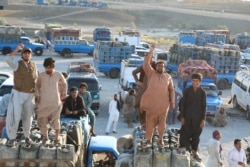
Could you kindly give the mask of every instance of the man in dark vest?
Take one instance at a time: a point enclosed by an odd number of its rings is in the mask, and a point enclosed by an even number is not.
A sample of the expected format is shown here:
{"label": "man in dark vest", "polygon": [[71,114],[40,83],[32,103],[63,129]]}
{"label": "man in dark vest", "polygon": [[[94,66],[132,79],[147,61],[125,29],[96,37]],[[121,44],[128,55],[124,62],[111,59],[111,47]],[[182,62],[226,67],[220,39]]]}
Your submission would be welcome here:
{"label": "man in dark vest", "polygon": [[[32,144],[32,140],[29,138],[31,125],[33,119],[35,103],[34,94],[35,90],[35,86],[36,80],[38,76],[37,68],[35,63],[31,61],[32,55],[32,50],[29,48],[24,48],[25,45],[19,44],[16,49],[11,52],[9,56],[7,56],[6,61],[13,71],[14,77],[14,86],[12,90],[7,112],[6,127],[8,139],[7,145],[11,147],[15,145],[16,134],[20,120],[22,120],[23,130],[24,135],[26,144]],[[21,50],[21,60],[15,62],[15,55]]]}

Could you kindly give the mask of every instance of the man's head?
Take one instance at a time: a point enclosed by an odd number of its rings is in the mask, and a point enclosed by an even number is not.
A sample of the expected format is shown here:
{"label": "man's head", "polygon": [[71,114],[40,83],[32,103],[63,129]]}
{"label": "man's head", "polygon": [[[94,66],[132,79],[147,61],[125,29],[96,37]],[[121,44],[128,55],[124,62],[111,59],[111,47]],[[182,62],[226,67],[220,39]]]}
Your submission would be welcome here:
{"label": "man's head", "polygon": [[165,61],[163,60],[157,60],[156,65],[156,71],[159,73],[164,73],[165,72],[166,64],[165,66]]}
{"label": "man's head", "polygon": [[220,140],[221,138],[221,132],[217,130],[214,130],[212,134],[212,137],[217,140]]}
{"label": "man's head", "polygon": [[234,145],[237,150],[240,151],[241,149],[241,140],[239,139],[235,139],[234,141]]}
{"label": "man's head", "polygon": [[72,87],[70,90],[70,95],[74,100],[78,95],[78,89],[76,87]]}
{"label": "man's head", "polygon": [[46,58],[44,61],[43,65],[45,69],[45,72],[50,75],[51,73],[52,75],[55,65],[55,60],[52,58]]}
{"label": "man's head", "polygon": [[119,98],[118,94],[114,94],[114,100],[118,100]]}
{"label": "man's head", "polygon": [[80,93],[85,93],[87,91],[88,87],[87,83],[83,82],[84,83],[81,83],[79,87],[80,89]]}
{"label": "man's head", "polygon": [[23,48],[21,52],[21,57],[24,61],[28,62],[32,57],[32,50],[29,48]]}
{"label": "man's head", "polygon": [[196,74],[192,74],[191,78],[192,80],[192,84],[194,88],[198,88],[199,87],[203,77],[202,74],[198,73],[194,73]]}

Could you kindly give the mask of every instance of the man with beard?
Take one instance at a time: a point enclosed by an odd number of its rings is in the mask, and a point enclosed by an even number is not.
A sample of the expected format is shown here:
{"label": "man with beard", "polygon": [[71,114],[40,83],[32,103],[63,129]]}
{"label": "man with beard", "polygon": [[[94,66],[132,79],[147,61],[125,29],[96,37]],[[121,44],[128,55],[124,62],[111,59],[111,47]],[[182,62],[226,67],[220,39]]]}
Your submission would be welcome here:
{"label": "man with beard", "polygon": [[[43,65],[45,69],[45,72],[40,73],[37,80],[36,87],[36,91],[37,113],[37,120],[40,130],[43,135],[43,144],[45,144],[48,139],[48,123],[55,131],[55,144],[59,144],[60,122],[60,115],[62,108],[62,100],[65,99],[67,91],[67,84],[65,79],[62,73],[55,71],[55,60],[52,58],[46,58],[44,61]],[[61,88],[64,91],[60,92],[58,88],[59,83],[61,83]]]}
{"label": "man with beard", "polygon": [[[31,144],[33,143],[29,136],[30,136],[30,131],[31,125],[33,118],[34,109],[35,105],[34,100],[35,85],[38,74],[37,69],[35,63],[31,61],[32,55],[32,50],[29,48],[24,48],[25,45],[19,44],[16,49],[11,52],[9,56],[7,56],[6,61],[13,71],[14,75],[14,84],[10,98],[7,114],[6,125],[6,129],[9,140],[8,139],[7,145],[11,147],[16,145],[16,132],[17,132],[20,120],[22,120],[23,130],[24,135],[26,144]],[[22,60],[16,61],[14,59],[15,55],[21,50],[21,56]]]}
{"label": "man with beard", "polygon": [[155,47],[156,46],[152,45],[150,51],[144,59],[143,68],[147,77],[147,87],[141,98],[141,103],[140,110],[146,113],[146,137],[147,141],[146,144],[151,144],[152,142],[153,130],[158,126],[159,138],[159,145],[163,147],[163,135],[165,131],[166,125],[166,118],[168,109],[174,109],[174,103],[175,97],[174,90],[173,81],[170,75],[165,72],[166,65],[164,61],[157,60],[156,65],[156,70],[153,69],[151,65],[151,61]]}

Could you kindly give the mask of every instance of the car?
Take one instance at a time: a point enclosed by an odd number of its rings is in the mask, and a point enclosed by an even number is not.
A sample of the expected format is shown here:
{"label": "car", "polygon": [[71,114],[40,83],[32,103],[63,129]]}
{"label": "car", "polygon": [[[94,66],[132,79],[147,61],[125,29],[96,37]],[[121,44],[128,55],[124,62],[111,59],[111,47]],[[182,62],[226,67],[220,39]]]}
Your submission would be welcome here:
{"label": "car", "polygon": [[10,93],[11,93],[13,86],[14,86],[13,77],[12,76],[10,77],[3,82],[0,87],[0,101],[4,95]]}
{"label": "car", "polygon": [[79,88],[80,84],[83,82],[87,83],[88,87],[88,89],[87,89],[91,94],[93,102],[91,108],[97,116],[99,111],[100,105],[100,95],[99,93],[101,89],[101,85],[99,85],[99,81],[95,73],[80,73],[76,72],[78,73],[69,73],[68,78],[67,76],[68,90],[70,90],[70,88],[75,87]]}
{"label": "car", "polygon": [[0,85],[7,79],[13,76],[12,73],[8,72],[0,72]]}

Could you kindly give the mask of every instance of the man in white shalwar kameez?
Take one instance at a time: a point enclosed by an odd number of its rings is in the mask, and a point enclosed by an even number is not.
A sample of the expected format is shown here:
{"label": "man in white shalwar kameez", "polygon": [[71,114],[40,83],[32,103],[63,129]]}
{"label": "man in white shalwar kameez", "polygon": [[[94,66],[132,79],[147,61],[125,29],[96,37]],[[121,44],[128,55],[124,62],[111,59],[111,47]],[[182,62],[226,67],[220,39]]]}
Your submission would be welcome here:
{"label": "man in white shalwar kameez", "polygon": [[206,167],[221,167],[223,166],[223,162],[221,158],[222,147],[221,146],[220,141],[221,137],[221,133],[217,130],[213,131],[213,135],[212,133],[213,138],[209,140],[207,149],[208,149],[209,156],[207,161],[206,163]]}
{"label": "man in white shalwar kameez", "polygon": [[109,118],[108,123],[106,127],[106,135],[108,135],[112,125],[113,125],[113,133],[116,133],[117,121],[118,123],[119,115],[120,105],[119,101],[118,96],[116,93],[114,96],[114,99],[110,101],[109,106]]}
{"label": "man in white shalwar kameez", "polygon": [[[6,124],[6,128],[8,139],[7,146],[15,146],[16,142],[16,132],[17,132],[20,120],[22,120],[23,131],[25,139],[26,144],[31,144],[33,143],[29,136],[30,136],[30,132],[31,124],[33,119],[35,103],[34,99],[35,85],[38,73],[37,68],[35,63],[31,61],[32,55],[32,50],[29,48],[24,48],[25,45],[19,44],[16,49],[11,52],[10,55],[6,57],[6,61],[8,65],[12,68],[14,76],[14,85],[12,90],[8,107],[7,111]],[[21,50],[21,56],[22,60],[15,61],[15,55]]]}
{"label": "man in white shalwar kameez", "polygon": [[[37,80],[36,87],[37,93],[36,91],[37,113],[37,119],[40,130],[43,135],[43,144],[47,143],[48,137],[48,125],[50,125],[55,131],[55,141],[56,145],[59,141],[60,125],[60,114],[62,110],[62,99],[65,99],[67,90],[67,85],[66,81],[64,77],[61,73],[54,70],[55,64],[55,60],[52,58],[48,58],[44,60],[44,62],[45,72],[40,73]],[[60,95],[60,92],[58,88],[59,82],[61,83],[61,87],[63,90]]]}

